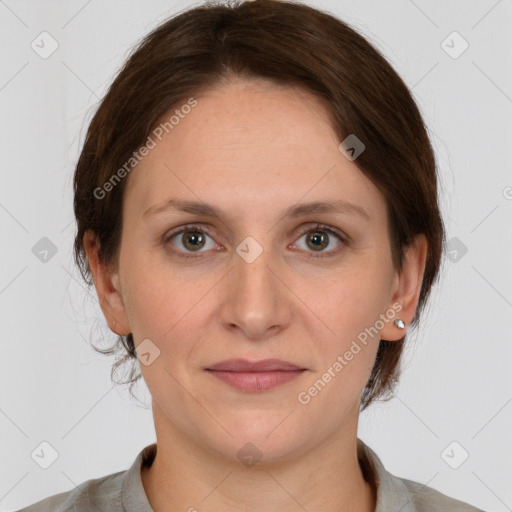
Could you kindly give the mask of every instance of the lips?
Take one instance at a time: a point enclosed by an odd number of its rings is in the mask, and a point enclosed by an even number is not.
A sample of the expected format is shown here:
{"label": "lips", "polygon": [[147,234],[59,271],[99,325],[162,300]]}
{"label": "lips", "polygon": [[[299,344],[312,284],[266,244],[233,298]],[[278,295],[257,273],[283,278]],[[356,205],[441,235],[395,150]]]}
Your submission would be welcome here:
{"label": "lips", "polygon": [[277,359],[267,359],[255,362],[251,362],[245,359],[230,359],[215,364],[207,368],[207,370],[216,371],[245,372],[260,372],[283,371],[295,371],[305,369],[289,362]]}
{"label": "lips", "polygon": [[206,369],[209,374],[242,392],[251,393],[268,391],[293,380],[305,372],[307,370],[289,362],[277,359],[269,359],[253,362],[243,359],[232,359],[220,362],[213,365]]}

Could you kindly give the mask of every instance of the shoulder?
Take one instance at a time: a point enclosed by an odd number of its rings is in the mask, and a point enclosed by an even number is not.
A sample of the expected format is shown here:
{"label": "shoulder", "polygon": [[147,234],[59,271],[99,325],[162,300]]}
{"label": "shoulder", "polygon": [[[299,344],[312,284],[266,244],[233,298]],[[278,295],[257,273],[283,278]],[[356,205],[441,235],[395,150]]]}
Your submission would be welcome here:
{"label": "shoulder", "polygon": [[418,512],[430,512],[434,510],[438,512],[484,512],[484,511],[469,504],[446,495],[432,488],[411,480],[400,478],[401,481],[408,493],[415,510]]}
{"label": "shoulder", "polygon": [[397,476],[387,470],[378,456],[371,448],[358,438],[358,458],[365,478],[370,481],[376,490],[377,505],[375,512],[387,512],[393,510],[398,510],[406,512],[485,512],[469,504],[451,497],[421,483]]}
{"label": "shoulder", "polygon": [[46,498],[17,511],[18,512],[86,512],[92,509],[101,510],[108,510],[112,512],[123,511],[121,503],[121,489],[124,475],[127,471],[122,471],[99,478],[91,479],[86,481],[69,491],[57,494]]}

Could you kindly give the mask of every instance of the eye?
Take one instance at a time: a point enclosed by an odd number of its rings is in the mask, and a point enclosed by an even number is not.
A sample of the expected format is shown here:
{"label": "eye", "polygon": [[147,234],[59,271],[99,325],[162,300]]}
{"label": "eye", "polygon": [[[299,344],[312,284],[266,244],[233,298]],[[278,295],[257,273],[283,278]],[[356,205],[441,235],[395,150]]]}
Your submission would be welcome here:
{"label": "eye", "polygon": [[[196,253],[201,251],[206,245],[206,238],[209,238],[213,241],[203,226],[191,225],[187,225],[176,231],[174,231],[165,236],[163,242],[165,246],[170,242],[175,247],[177,246],[171,242],[175,237],[178,244],[178,250],[174,251],[180,256],[186,258],[192,258],[196,256],[185,254],[188,252]],[[215,242],[212,246],[205,248],[208,250],[216,247]],[[179,247],[180,243],[184,249]]]}
{"label": "eye", "polygon": [[[198,253],[205,252],[212,249],[218,249],[219,247],[208,234],[208,229],[203,226],[197,225],[187,225],[165,235],[163,239],[164,246],[173,245],[172,251],[180,257],[187,258],[192,258],[199,257],[193,253]],[[300,238],[307,235],[305,252],[310,252],[309,257],[328,257],[333,255],[338,252],[337,248],[327,251],[322,250],[331,244],[331,235],[339,242],[338,247],[348,244],[348,240],[342,233],[335,228],[319,224],[317,224],[302,231]],[[208,239],[212,240],[209,248],[208,246]]]}
{"label": "eye", "polygon": [[339,251],[335,249],[328,251],[321,250],[330,244],[332,234],[339,242],[338,248],[342,245],[347,245],[347,240],[337,229],[319,224],[315,225],[302,232],[300,238],[306,235],[306,251],[309,252],[308,249],[312,249],[312,254],[309,254],[308,257],[326,257],[331,256]]}

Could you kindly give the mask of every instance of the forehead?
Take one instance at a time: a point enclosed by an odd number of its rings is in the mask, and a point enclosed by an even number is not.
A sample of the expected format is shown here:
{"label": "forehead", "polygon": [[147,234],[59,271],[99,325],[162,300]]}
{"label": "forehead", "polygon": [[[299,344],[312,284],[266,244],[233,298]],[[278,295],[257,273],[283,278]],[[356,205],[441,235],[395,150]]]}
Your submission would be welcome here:
{"label": "forehead", "polygon": [[[250,82],[236,81],[207,90],[194,97],[197,103],[192,109],[183,109],[171,128],[162,131],[161,140],[153,136],[155,146],[131,172],[125,193],[125,205],[129,200],[132,210],[140,213],[172,196],[219,204],[230,204],[242,211],[248,203],[268,210],[268,206],[278,205],[281,212],[283,206],[295,204],[301,200],[342,199],[365,203],[365,207],[373,216],[382,213],[385,204],[377,189],[355,164],[344,157],[338,148],[340,142],[333,128],[328,110],[322,100],[302,89],[282,86],[265,81]],[[160,119],[164,122],[181,107],[179,103]]]}

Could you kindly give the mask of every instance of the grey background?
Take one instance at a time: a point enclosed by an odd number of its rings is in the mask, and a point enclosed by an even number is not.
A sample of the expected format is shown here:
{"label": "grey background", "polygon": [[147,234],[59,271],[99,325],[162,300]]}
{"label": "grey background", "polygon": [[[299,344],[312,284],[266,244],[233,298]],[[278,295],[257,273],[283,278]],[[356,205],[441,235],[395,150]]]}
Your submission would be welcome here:
{"label": "grey background", "polygon": [[[89,348],[89,339],[112,338],[92,293],[85,289],[71,258],[74,232],[71,179],[88,121],[129,50],[143,35],[174,12],[197,3],[169,1],[44,1],[0,0],[1,65],[0,70],[0,225],[1,229],[0,274],[1,347],[0,370],[0,510],[11,511],[55,493],[66,491],[88,479],[127,469],[141,448],[155,440],[151,411],[131,399],[126,388],[115,388],[110,379],[110,360]],[[360,436],[376,451],[392,474],[418,481],[491,512],[512,510],[511,431],[512,409],[511,355],[512,273],[511,268],[512,172],[509,155],[512,131],[512,0],[436,1],[417,0],[371,1],[323,1],[308,2],[332,12],[362,31],[382,51],[411,88],[430,130],[441,173],[442,206],[451,248],[423,324],[405,352],[403,377],[392,402],[374,406],[360,417]],[[60,455],[48,469],[42,469],[30,456],[46,440]],[[58,49],[45,60],[30,46],[45,30],[58,42]],[[148,405],[151,397],[143,384],[135,389]],[[459,461],[464,449],[470,456],[456,470],[447,464]],[[451,32],[457,31],[470,46],[456,58],[463,45]],[[57,250],[40,260],[49,243],[40,239],[47,237]],[[444,451],[455,440],[459,445]]]}

